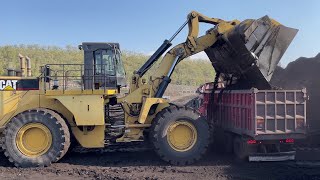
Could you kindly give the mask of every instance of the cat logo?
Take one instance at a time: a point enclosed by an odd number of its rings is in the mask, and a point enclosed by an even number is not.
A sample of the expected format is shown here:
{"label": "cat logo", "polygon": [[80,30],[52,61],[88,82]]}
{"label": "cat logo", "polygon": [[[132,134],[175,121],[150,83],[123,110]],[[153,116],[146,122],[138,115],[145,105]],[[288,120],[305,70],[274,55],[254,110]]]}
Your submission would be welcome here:
{"label": "cat logo", "polygon": [[0,91],[12,91],[16,90],[17,84],[17,80],[0,80]]}

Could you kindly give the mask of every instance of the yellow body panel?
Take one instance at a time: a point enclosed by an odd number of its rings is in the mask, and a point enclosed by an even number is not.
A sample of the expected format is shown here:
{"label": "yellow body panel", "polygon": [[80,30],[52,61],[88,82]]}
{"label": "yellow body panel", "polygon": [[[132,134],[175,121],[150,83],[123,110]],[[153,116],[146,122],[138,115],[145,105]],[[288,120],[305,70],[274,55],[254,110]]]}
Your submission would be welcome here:
{"label": "yellow body panel", "polygon": [[114,95],[118,93],[116,89],[97,90],[84,90],[79,89],[75,90],[46,90],[45,94],[49,96],[66,95]]}
{"label": "yellow body panel", "polygon": [[74,117],[77,126],[86,126],[99,125],[103,125],[105,124],[104,119],[104,100],[103,96],[99,95],[77,95],[71,96],[65,95],[62,95],[58,96],[47,96],[58,100],[74,115]]}
{"label": "yellow body panel", "polygon": [[82,147],[89,148],[101,148],[105,146],[104,144],[105,134],[105,126],[103,125],[95,126],[93,130],[91,131],[82,131],[77,127],[72,127],[71,129],[73,134],[76,138]]}
{"label": "yellow body panel", "polygon": [[29,79],[35,79],[35,77],[27,77],[13,76],[0,76],[0,79],[3,80],[14,80]]}
{"label": "yellow body panel", "polygon": [[168,103],[168,101],[162,98],[146,98],[143,104],[138,121],[139,123],[144,124],[147,119],[151,106],[155,104],[166,103]]}
{"label": "yellow body panel", "polygon": [[13,116],[19,113],[32,108],[38,108],[39,106],[39,91],[0,91],[0,126],[4,126]]}
{"label": "yellow body panel", "polygon": [[[55,95],[46,95],[37,90],[32,90],[30,91],[0,91],[0,130],[2,130],[9,121],[13,117],[19,113],[31,109],[40,108],[47,108],[55,111],[62,115],[70,126],[73,134],[81,146],[91,148],[104,147],[105,130],[103,109],[104,105],[104,101],[103,96],[108,96],[108,94],[102,94],[103,91],[98,90],[97,92],[91,91],[93,95],[80,95],[82,90],[75,90],[65,91],[63,95],[62,93]],[[77,123],[81,126],[87,125],[89,126],[98,125],[91,131],[84,132],[80,130],[76,123],[77,119],[81,120]],[[67,101],[74,96],[73,104]],[[75,112],[72,113],[67,107],[67,106]],[[79,111],[79,109],[83,109],[83,111]],[[88,104],[89,106],[89,114],[88,111]],[[101,95],[94,95],[99,94]]]}

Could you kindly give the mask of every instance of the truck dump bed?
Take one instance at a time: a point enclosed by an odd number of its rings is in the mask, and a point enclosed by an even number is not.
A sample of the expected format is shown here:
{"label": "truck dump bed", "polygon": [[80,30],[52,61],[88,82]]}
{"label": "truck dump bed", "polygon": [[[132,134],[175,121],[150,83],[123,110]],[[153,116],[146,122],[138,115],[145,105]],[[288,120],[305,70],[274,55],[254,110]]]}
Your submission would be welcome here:
{"label": "truck dump bed", "polygon": [[[207,118],[214,121],[217,126],[229,131],[237,134],[251,137],[257,140],[271,140],[293,138],[304,138],[306,133],[306,89],[298,90],[265,90],[251,89],[249,90],[237,90],[220,92],[216,91],[214,98],[214,101],[210,100],[212,97],[211,93],[204,93],[204,100],[203,105],[207,107]],[[213,104],[212,102],[218,102],[217,104]]]}

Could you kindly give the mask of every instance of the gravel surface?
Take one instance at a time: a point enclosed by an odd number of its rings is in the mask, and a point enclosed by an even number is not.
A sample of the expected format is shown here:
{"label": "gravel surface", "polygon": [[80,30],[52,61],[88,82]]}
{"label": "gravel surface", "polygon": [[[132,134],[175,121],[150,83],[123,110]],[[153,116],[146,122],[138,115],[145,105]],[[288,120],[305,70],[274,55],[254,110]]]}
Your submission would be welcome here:
{"label": "gravel surface", "polygon": [[49,167],[41,168],[15,168],[9,163],[3,155],[0,156],[0,179],[42,179],[46,180],[67,179],[153,179],[180,179],[184,180],[193,179],[283,179],[320,179],[320,163],[306,162],[278,162],[260,163],[238,162],[233,159],[231,155],[223,155],[212,153],[208,154],[199,162],[193,165],[184,167],[174,166],[170,166],[162,161],[151,151],[146,151],[142,152],[136,152],[92,153],[73,153],[68,155],[59,162],[54,164]]}

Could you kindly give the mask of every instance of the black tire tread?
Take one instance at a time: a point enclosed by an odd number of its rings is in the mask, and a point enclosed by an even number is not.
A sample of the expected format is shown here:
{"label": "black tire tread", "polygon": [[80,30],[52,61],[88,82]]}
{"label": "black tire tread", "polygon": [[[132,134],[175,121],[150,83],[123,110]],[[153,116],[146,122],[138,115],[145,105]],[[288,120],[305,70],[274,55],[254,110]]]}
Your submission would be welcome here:
{"label": "black tire tread", "polygon": [[[45,111],[45,112],[50,114],[56,118],[58,124],[60,124],[64,135],[64,140],[63,151],[62,149],[61,154],[55,162],[59,161],[67,152],[69,148],[71,143],[70,133],[67,123],[66,125],[66,120],[60,115],[56,112],[48,109],[41,108],[42,109],[41,110]],[[37,110],[40,110],[40,107],[39,109]]]}
{"label": "black tire tread", "polygon": [[[160,157],[160,158],[169,163],[175,165],[188,165],[193,163],[201,159],[201,158],[206,152],[208,148],[209,144],[209,136],[208,136],[206,140],[204,140],[206,143],[203,149],[202,149],[194,156],[190,158],[184,159],[178,159],[180,158],[173,159],[168,156],[165,151],[161,148],[161,144],[159,142],[159,138],[158,134],[160,133],[161,129],[160,130],[160,125],[166,122],[173,114],[178,112],[179,111],[184,111],[183,113],[187,115],[193,114],[195,113],[200,116],[200,114],[191,108],[189,107],[183,106],[185,107],[180,107],[176,105],[170,104],[170,106],[166,108],[165,108],[157,114],[152,123],[151,128],[150,139],[156,152]],[[209,128],[207,130],[207,134],[209,135]]]}
{"label": "black tire tread", "polygon": [[[20,113],[15,116],[10,121],[6,126],[3,134],[5,139],[4,143],[2,145],[2,149],[4,150],[4,154],[8,159],[12,163],[17,167],[42,167],[51,165],[52,162],[55,162],[62,158],[67,151],[70,144],[70,133],[65,121],[58,114],[51,110],[42,108],[38,108],[34,109],[31,109]],[[52,119],[55,119],[55,123],[53,128],[59,128],[59,131],[57,135],[61,134],[61,136],[57,137],[60,143],[61,144],[54,144],[50,147],[49,152],[42,155],[40,157],[30,158],[27,157],[21,153],[17,153],[12,149],[16,148],[14,145],[5,141],[12,140],[15,136],[15,134],[19,129],[22,125],[32,122],[35,117],[38,123],[43,120],[38,118],[37,116],[40,116]],[[53,122],[49,122],[52,124],[53,126]]]}

